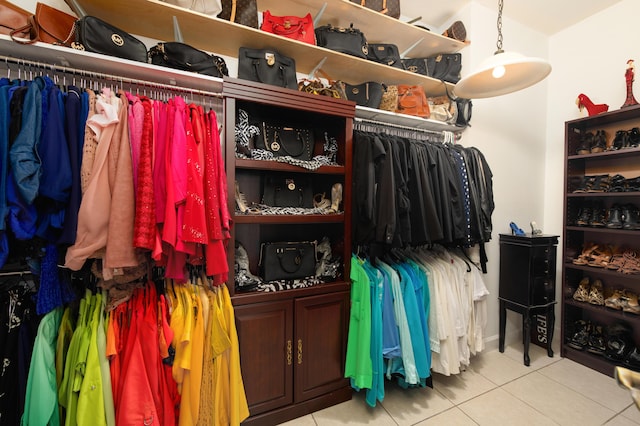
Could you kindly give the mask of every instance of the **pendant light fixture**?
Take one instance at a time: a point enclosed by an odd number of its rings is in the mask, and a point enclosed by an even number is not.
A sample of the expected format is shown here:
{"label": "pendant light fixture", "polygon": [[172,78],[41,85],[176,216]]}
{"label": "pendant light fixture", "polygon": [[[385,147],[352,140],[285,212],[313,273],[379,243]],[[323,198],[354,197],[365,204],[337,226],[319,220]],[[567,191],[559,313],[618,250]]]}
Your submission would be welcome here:
{"label": "pendant light fixture", "polygon": [[502,48],[502,14],[504,0],[499,0],[498,7],[497,30],[498,28],[497,50],[492,57],[488,58],[481,63],[479,69],[463,78],[455,85],[454,94],[459,97],[472,99],[494,97],[514,92],[526,88],[543,80],[551,71],[551,64],[540,58],[526,57],[520,53],[512,52],[505,52]]}

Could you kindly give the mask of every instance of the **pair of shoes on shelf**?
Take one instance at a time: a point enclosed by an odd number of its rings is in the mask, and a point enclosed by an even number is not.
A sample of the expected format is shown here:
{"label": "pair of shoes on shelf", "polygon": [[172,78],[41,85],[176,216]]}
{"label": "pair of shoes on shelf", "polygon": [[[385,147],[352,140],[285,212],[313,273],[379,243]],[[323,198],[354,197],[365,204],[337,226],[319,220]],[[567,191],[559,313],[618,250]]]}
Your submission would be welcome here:
{"label": "pair of shoes on shelf", "polygon": [[605,217],[606,215],[606,211],[603,207],[602,202],[595,202],[592,204],[587,204],[581,207],[579,211],[575,224],[578,226],[605,227],[606,223]]}
{"label": "pair of shoes on shelf", "polygon": [[572,296],[574,300],[601,306],[605,304],[603,283],[600,279],[596,279],[591,285],[589,277],[584,277],[580,282],[578,287]]}
{"label": "pair of shoes on shelf", "polygon": [[314,207],[323,209],[329,211],[327,212],[336,213],[339,211],[339,207],[342,201],[343,191],[343,187],[341,183],[335,183],[331,189],[331,200],[325,199],[325,193],[319,193],[314,195],[313,202]]}
{"label": "pair of shoes on shelf", "polygon": [[251,273],[249,265],[249,257],[247,252],[243,245],[238,241],[236,241],[235,248],[235,286],[237,291],[250,291],[255,290],[262,281],[260,278]]}
{"label": "pair of shoes on shelf", "polygon": [[609,209],[607,222],[606,223],[606,227],[612,229],[640,230],[640,211],[635,205],[628,203],[629,204],[621,205],[615,204]]}
{"label": "pair of shoes on shelf", "polygon": [[605,353],[606,347],[605,337],[602,326],[585,320],[577,320],[573,325],[573,330],[568,339],[568,345],[574,349],[582,351],[582,350],[586,350],[591,353],[599,355],[603,355]]}
{"label": "pair of shoes on shelf", "polygon": [[594,133],[590,132],[586,132],[582,137],[579,145],[576,151],[577,155],[583,155],[591,153],[597,153],[604,152],[607,148],[607,133],[603,130],[598,130]]}
{"label": "pair of shoes on shelf", "polygon": [[599,247],[597,244],[591,243],[585,243],[582,250],[581,254],[578,255],[578,257],[573,259],[572,263],[576,265],[588,265],[592,258],[591,257],[592,253]]}
{"label": "pair of shoes on shelf", "polygon": [[526,235],[524,231],[520,228],[514,222],[510,222],[510,224],[509,225],[512,232],[512,235],[519,236],[524,236]]}

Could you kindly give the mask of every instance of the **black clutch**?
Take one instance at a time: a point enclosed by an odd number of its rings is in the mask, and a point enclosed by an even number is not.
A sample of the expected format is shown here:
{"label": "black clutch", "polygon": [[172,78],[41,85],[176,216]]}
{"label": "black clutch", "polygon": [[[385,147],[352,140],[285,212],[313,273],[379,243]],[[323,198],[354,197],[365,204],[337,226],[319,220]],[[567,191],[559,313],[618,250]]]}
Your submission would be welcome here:
{"label": "black clutch", "polygon": [[147,62],[147,48],[142,42],[130,34],[94,16],[85,16],[76,22],[76,37],[72,47],[76,49],[142,62]]}
{"label": "black clutch", "polygon": [[217,77],[229,76],[229,74],[226,63],[223,58],[215,55],[204,52],[186,44],[178,42],[164,42],[152,47],[148,52],[152,64]]}

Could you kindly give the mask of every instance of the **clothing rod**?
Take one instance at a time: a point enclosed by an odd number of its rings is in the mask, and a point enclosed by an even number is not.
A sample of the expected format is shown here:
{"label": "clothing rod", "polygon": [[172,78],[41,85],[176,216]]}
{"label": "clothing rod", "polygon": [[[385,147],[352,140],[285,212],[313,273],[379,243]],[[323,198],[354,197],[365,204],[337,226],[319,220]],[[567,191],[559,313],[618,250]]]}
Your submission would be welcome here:
{"label": "clothing rod", "polygon": [[134,84],[162,90],[186,92],[196,95],[222,98],[222,93],[162,83],[160,83],[113,75],[100,73],[92,71],[82,70],[70,67],[55,65],[0,55],[0,62],[4,62],[7,66],[11,63],[20,66],[26,66],[50,70],[53,72],[58,72],[77,75],[83,77],[87,77],[110,81],[121,84]]}
{"label": "clothing rod", "polygon": [[29,270],[25,270],[21,271],[5,272],[0,272],[0,277],[9,276],[20,276],[30,274],[31,276],[32,272]]}
{"label": "clothing rod", "polygon": [[449,130],[437,131],[428,129],[418,128],[380,121],[363,118],[355,117],[354,120],[356,123],[360,122],[364,124],[371,124],[380,126],[384,127],[388,127],[417,132],[427,133],[442,136],[448,132],[453,134],[457,136],[459,132],[447,131]]}

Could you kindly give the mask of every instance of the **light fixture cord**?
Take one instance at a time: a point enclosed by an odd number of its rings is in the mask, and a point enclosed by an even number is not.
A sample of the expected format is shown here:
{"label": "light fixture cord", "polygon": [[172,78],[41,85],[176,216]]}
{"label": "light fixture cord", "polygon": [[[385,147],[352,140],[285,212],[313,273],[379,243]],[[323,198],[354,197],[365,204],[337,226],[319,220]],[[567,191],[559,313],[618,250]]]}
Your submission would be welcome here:
{"label": "light fixture cord", "polygon": [[497,26],[498,32],[497,45],[496,43],[497,49],[496,54],[499,53],[503,53],[503,48],[502,50],[503,45],[502,26],[502,16],[504,0],[499,0],[498,5],[498,11]]}

